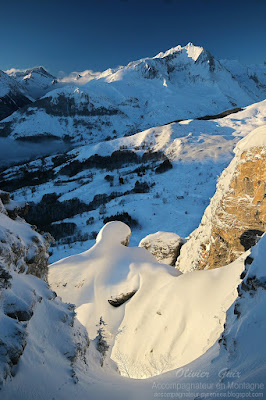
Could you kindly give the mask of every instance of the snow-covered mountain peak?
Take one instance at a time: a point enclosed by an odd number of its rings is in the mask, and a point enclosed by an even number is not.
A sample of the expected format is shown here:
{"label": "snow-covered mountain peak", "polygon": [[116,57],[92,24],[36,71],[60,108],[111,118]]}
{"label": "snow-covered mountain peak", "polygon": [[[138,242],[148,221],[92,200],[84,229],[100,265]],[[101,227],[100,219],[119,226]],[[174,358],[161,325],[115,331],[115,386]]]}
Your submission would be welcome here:
{"label": "snow-covered mountain peak", "polygon": [[[191,43],[189,43],[183,47],[179,45],[170,49],[165,52],[161,52],[153,57],[147,57],[137,60],[129,62],[126,66],[119,66],[114,69],[109,69],[95,76],[95,79],[89,79],[86,81],[103,80],[108,83],[111,83],[121,81],[127,81],[127,84],[135,86],[135,81],[141,79],[157,80],[164,82],[164,86],[168,86],[166,81],[172,81],[170,83],[179,85],[178,80],[184,81],[184,72],[188,72],[186,74],[187,77],[189,71],[193,75],[202,75],[202,67],[200,72],[196,66],[196,70],[190,71],[191,68],[192,70],[197,62],[206,66],[208,72],[210,69],[210,64],[214,64],[214,58],[209,52],[204,50],[203,47],[195,46]],[[203,79],[205,79],[206,72],[203,72]]]}
{"label": "snow-covered mountain peak", "polygon": [[25,76],[34,74],[34,73],[38,74],[55,79],[55,77],[51,74],[42,66],[38,66],[34,67],[25,69],[20,69],[12,68],[8,70],[5,71],[8,75],[13,77],[15,78],[22,77],[23,80],[25,77]]}
{"label": "snow-covered mountain peak", "polygon": [[164,75],[164,72],[160,67],[159,63],[162,59],[166,65],[169,57],[169,56],[178,57],[178,62],[184,63],[185,60],[190,61],[189,59],[195,62],[204,50],[203,47],[195,46],[191,43],[189,43],[185,46],[178,45],[164,52],[161,52],[153,57],[147,57],[137,60],[129,62],[126,66],[119,66],[115,68],[109,68],[102,72],[95,72],[91,70],[86,70],[82,72],[73,72],[66,76],[60,79],[60,82],[65,83],[71,83],[83,85],[93,80],[103,79],[110,83],[111,82],[122,80],[128,72],[140,71],[145,78],[149,77],[154,70],[154,75]]}
{"label": "snow-covered mountain peak", "polygon": [[56,78],[51,74],[42,66],[37,66],[39,67],[35,67],[31,69],[33,74],[34,72],[37,73],[47,76],[54,78]]}
{"label": "snow-covered mountain peak", "polygon": [[170,56],[168,55],[173,55],[177,53],[181,54],[183,53],[187,55],[187,57],[191,58],[195,61],[197,60],[200,55],[204,50],[203,47],[193,45],[193,43],[189,42],[186,46],[182,47],[181,45],[171,48],[165,52],[161,52],[154,57],[153,56],[154,59],[159,58],[164,58]]}
{"label": "snow-covered mountain peak", "polygon": [[[154,57],[145,58],[100,73],[89,70],[82,72],[74,72],[67,77],[53,80],[49,77],[42,75],[43,67],[37,67],[27,75],[15,78],[31,97],[38,100],[32,105],[30,110],[20,112],[0,125],[1,134],[7,134],[16,138],[22,137],[67,138],[81,144],[85,139],[87,143],[132,134],[173,121],[217,114],[236,107],[240,107],[265,98],[265,77],[263,69],[257,77],[255,73],[245,78],[248,83],[242,83],[247,73],[241,75],[239,80],[207,51],[201,47],[189,43],[183,47],[179,45]],[[21,121],[21,112],[25,118]],[[50,122],[43,124],[44,119]],[[76,90],[77,86],[82,91]],[[72,121],[69,117],[75,117]]]}
{"label": "snow-covered mountain peak", "polygon": [[53,89],[52,85],[57,82],[57,78],[51,74],[42,66],[37,66],[32,68],[26,69],[17,69],[13,68],[6,71],[6,74],[13,78],[23,87],[25,91],[29,93],[32,98],[36,99],[42,96],[49,91]]}

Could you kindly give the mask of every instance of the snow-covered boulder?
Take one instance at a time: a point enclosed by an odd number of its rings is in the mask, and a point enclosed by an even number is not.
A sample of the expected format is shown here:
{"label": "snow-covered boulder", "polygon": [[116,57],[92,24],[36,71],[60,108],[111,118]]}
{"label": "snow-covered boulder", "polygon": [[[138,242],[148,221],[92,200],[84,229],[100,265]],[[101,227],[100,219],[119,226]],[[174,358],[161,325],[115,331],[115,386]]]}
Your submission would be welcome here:
{"label": "snow-covered boulder", "polygon": [[262,125],[254,130],[238,143],[235,149],[235,156],[231,163],[224,171],[219,179],[216,192],[205,212],[199,226],[191,235],[189,240],[182,248],[176,265],[178,269],[184,272],[200,269],[216,268],[230,263],[255,244],[258,239],[266,229],[266,125]]}
{"label": "snow-covered boulder", "polygon": [[148,235],[140,241],[139,246],[146,249],[155,257],[158,262],[167,264],[173,266],[175,265],[178,255],[179,257],[181,247],[185,242],[185,240],[175,233],[171,232],[166,232],[158,231],[158,232]]}

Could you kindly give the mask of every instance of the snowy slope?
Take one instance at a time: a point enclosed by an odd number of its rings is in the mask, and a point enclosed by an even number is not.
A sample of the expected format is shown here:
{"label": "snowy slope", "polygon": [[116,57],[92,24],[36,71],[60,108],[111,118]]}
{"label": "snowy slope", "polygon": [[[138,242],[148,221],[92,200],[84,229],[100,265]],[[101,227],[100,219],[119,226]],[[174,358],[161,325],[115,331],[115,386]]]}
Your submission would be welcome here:
{"label": "snowy slope", "polygon": [[[244,106],[258,100],[258,95],[254,96],[243,88],[227,69],[208,52],[201,47],[195,46],[190,43],[184,47],[178,46],[152,58],[147,58],[132,62],[125,66],[107,70],[92,77],[88,70],[89,80],[85,85],[81,75],[81,85],[78,84],[79,79],[69,80],[72,84],[48,93],[22,113],[18,112],[0,125],[0,132],[7,134],[17,139],[22,138],[32,140],[33,137],[46,139],[50,137],[66,140],[70,140],[75,143],[94,143],[104,139],[125,136],[155,126],[164,124],[175,120],[193,118],[217,113],[239,106]],[[260,101],[266,97],[263,90],[259,96]]]}
{"label": "snowy slope", "polygon": [[[263,332],[265,323],[265,235],[252,251],[253,264],[249,258],[244,262],[247,253],[231,265],[212,271],[197,271],[183,275],[171,267],[159,263],[144,249],[121,246],[121,242],[127,243],[130,232],[129,228],[119,223],[106,225],[101,232],[94,247],[81,254],[64,259],[52,266],[50,278],[57,291],[68,301],[73,301],[78,304],[77,315],[87,327],[89,336],[93,338],[86,356],[86,334],[75,321],[73,331],[73,311],[59,301],[43,282],[34,277],[11,272],[13,285],[1,298],[1,310],[0,335],[6,339],[6,328],[10,329],[8,335],[15,333],[16,340],[9,340],[9,354],[19,354],[27,339],[27,344],[17,366],[12,370],[13,378],[6,381],[1,391],[1,399],[6,400],[13,398],[20,400],[54,398],[59,400],[96,398],[100,400],[113,399],[151,399],[155,397],[217,398],[212,393],[220,393],[223,398],[239,397],[252,398],[252,392],[265,394],[265,349]],[[208,155],[204,142],[210,143],[205,130],[207,126],[214,128],[215,123],[218,132],[230,127],[231,136],[227,136],[233,149],[235,143],[252,128],[265,123],[265,105],[261,103],[246,109],[240,113],[218,121],[188,121],[182,125],[187,126],[191,123],[201,124],[198,136],[206,157],[210,158],[210,163],[201,162],[201,173],[205,173],[214,162],[216,152],[212,141],[213,156]],[[35,311],[29,322],[12,320],[6,314],[6,304],[17,304],[17,311]],[[238,148],[246,150],[251,146],[265,144],[264,128],[260,128],[258,137],[254,132],[239,142]],[[195,178],[195,163],[188,154],[183,163],[184,182],[192,187]],[[169,177],[169,189],[173,184],[173,172],[183,173],[180,163],[178,169],[174,168],[162,174],[154,174],[161,183]],[[164,147],[171,137],[168,130],[159,144],[155,139],[154,145]],[[181,225],[187,225],[188,217],[180,213],[176,219]],[[159,374],[163,374],[143,382],[127,377],[142,378]],[[118,307],[113,307],[108,300],[116,304],[124,299],[128,300]],[[207,182],[201,189],[201,195],[206,197]],[[166,209],[168,224],[170,205],[163,202]],[[243,282],[236,291],[244,267]],[[147,217],[148,207],[143,206],[143,215]],[[72,362],[76,350],[78,354],[77,361]],[[125,378],[119,376],[114,360],[118,365],[119,371]],[[45,165],[54,165],[48,158]],[[125,296],[138,290],[131,298]],[[228,309],[225,332],[223,327]],[[188,204],[191,196],[185,194]],[[179,366],[177,370],[163,373]],[[50,182],[45,188],[53,188]],[[176,207],[171,198],[171,207]],[[104,178],[98,174],[99,182]],[[144,140],[148,133],[142,133]],[[137,206],[141,204],[138,197]]]}
{"label": "snowy slope", "polygon": [[238,288],[238,298],[227,314],[226,328],[222,336],[221,345],[221,351],[219,357],[215,360],[215,364],[221,365],[226,362],[229,370],[239,370],[242,382],[250,377],[254,380],[265,382],[266,372],[265,358],[266,360],[266,350],[262,332],[265,332],[266,324],[265,318],[266,286],[265,260],[266,252],[266,236],[264,235],[256,246],[252,250],[249,258],[246,263],[245,276]]}
{"label": "snowy slope", "polygon": [[[20,364],[19,373],[1,390],[1,399],[6,400],[12,398],[19,400],[37,399],[45,400],[49,397],[59,400],[65,400],[76,398],[83,400],[90,398],[102,400],[122,400],[126,398],[130,400],[162,398],[247,398],[264,398],[266,394],[265,365],[265,346],[263,333],[265,329],[265,291],[262,286],[265,281],[264,266],[266,244],[264,236],[259,243],[252,251],[251,257],[255,259],[252,264],[245,262],[247,275],[243,282],[247,285],[240,284],[238,291],[239,296],[227,313],[226,329],[220,340],[203,355],[191,363],[183,367],[146,380],[130,379],[124,378],[104,367],[97,367],[97,359],[96,354],[93,350],[93,341],[90,345],[89,363],[87,369],[78,369],[79,382],[75,384],[68,374],[68,370],[63,363],[59,365],[57,359],[52,360],[56,363],[55,368],[51,367],[50,371],[35,357],[29,358],[30,352],[24,362]],[[241,305],[237,307],[242,311],[239,317],[234,311],[237,302]],[[239,269],[244,269],[244,263],[242,258],[238,261]],[[39,342],[44,335],[41,329],[38,333]],[[172,276],[173,281],[181,278]],[[47,358],[47,353],[43,353],[43,357]],[[175,310],[174,318],[179,313]],[[197,326],[196,334],[200,331]],[[146,340],[145,333],[142,338]]]}
{"label": "snowy slope", "polygon": [[[32,214],[30,221],[47,231],[48,219],[43,217],[45,209],[50,207],[48,201],[40,203],[44,195],[55,193],[58,197],[57,209],[53,199],[53,217],[51,222],[76,224],[76,231],[57,238],[57,246],[53,248],[52,262],[92,246],[95,235],[101,228],[104,219],[118,213],[127,212],[139,224],[132,226],[133,232],[132,244],[137,245],[144,236],[157,231],[175,232],[183,237],[187,237],[199,224],[210,197],[214,194],[217,178],[233,158],[233,150],[237,142],[257,127],[266,123],[266,107],[264,101],[245,108],[244,110],[221,119],[207,121],[189,120],[147,130],[128,137],[101,142],[93,146],[82,146],[62,155],[42,158],[33,162],[8,169],[1,174],[1,183],[2,187],[13,192],[17,199],[41,204],[39,210]],[[173,168],[157,173],[157,168],[161,166],[167,156]],[[70,204],[74,198],[78,198],[83,204]],[[138,190],[134,189],[137,181],[143,184]],[[68,204],[72,211],[60,211]]]}
{"label": "snowy slope", "polygon": [[[215,271],[201,271],[183,275],[171,267],[157,262],[149,252],[141,248],[127,248],[120,243],[127,242],[130,232],[129,228],[121,222],[111,222],[103,227],[96,239],[96,244],[88,251],[62,260],[50,266],[49,275],[49,284],[65,301],[75,303],[77,307],[77,317],[86,328],[91,339],[96,339],[100,320],[104,322],[104,333],[111,357],[118,365],[121,374],[133,378],[146,378],[185,365],[203,354],[218,338],[222,332],[225,319],[225,312],[237,296],[236,287],[240,281],[239,277],[242,271],[241,265],[237,263]],[[123,301],[122,305],[113,305],[112,302]],[[200,334],[195,335],[195,329],[200,326]]]}
{"label": "snowy slope", "polygon": [[[87,341],[86,333],[74,319],[75,315],[73,306],[62,303],[50,289],[45,282],[31,275],[18,274],[10,271],[8,285],[2,289],[0,305],[0,341],[1,345],[0,360],[0,390],[7,388],[7,392],[11,380],[15,379],[18,384],[25,383],[25,377],[29,377],[30,381],[37,380],[41,386],[45,381],[47,385],[57,384],[63,374],[65,379],[72,380],[74,384],[77,379],[75,371],[82,359],[82,352],[86,353]],[[23,391],[27,399],[30,394],[32,386],[28,383]],[[85,369],[87,364],[83,363]]]}
{"label": "snowy slope", "polygon": [[241,87],[243,87],[245,91],[254,97],[255,95],[259,99],[261,99],[261,94],[262,96],[264,92],[264,98],[266,95],[266,64],[254,65],[242,65],[239,61],[233,60],[220,60],[220,63],[228,70],[229,70],[234,77],[239,83]]}
{"label": "snowy slope", "polygon": [[[147,394],[147,399],[152,397],[156,392],[156,397],[165,396],[174,396],[177,391],[184,397],[205,398],[266,398],[266,350],[263,332],[265,332],[265,307],[266,297],[265,284],[266,280],[265,273],[266,238],[264,234],[257,245],[253,247],[251,253],[245,261],[245,272],[240,276],[243,280],[238,287],[238,297],[227,313],[225,329],[218,342],[204,355],[186,367],[161,376],[153,387],[153,394]],[[177,390],[173,385],[174,381],[180,385]],[[241,259],[236,262],[241,263]]]}
{"label": "snowy slope", "polygon": [[0,70],[0,120],[6,117],[11,114],[19,108],[31,103],[30,97],[20,84],[19,84],[12,78],[7,75],[7,74]]}

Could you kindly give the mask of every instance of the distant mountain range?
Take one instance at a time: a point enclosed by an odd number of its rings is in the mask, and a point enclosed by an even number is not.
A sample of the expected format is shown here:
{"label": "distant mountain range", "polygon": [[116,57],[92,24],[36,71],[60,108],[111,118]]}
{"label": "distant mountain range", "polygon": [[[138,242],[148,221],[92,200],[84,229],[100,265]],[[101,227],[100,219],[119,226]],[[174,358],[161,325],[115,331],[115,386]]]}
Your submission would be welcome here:
{"label": "distant mountain range", "polygon": [[[109,69],[101,73],[87,70],[82,73],[73,73],[66,77],[58,79],[41,67],[24,70],[9,69],[9,94],[16,87],[18,92],[24,99],[21,105],[14,103],[13,110],[20,109],[0,123],[0,136],[29,141],[63,140],[74,144],[91,143],[129,135],[151,127],[165,124],[175,120],[199,117],[209,114],[216,114],[228,109],[244,106],[264,99],[266,94],[266,65],[245,67],[233,61],[218,61],[206,50],[190,43],[184,47],[177,46],[152,58],[145,58],[114,69]],[[5,86],[6,75],[2,72],[0,78],[0,87]],[[9,109],[5,114],[2,118],[11,114]],[[36,99],[32,104],[29,99]]]}

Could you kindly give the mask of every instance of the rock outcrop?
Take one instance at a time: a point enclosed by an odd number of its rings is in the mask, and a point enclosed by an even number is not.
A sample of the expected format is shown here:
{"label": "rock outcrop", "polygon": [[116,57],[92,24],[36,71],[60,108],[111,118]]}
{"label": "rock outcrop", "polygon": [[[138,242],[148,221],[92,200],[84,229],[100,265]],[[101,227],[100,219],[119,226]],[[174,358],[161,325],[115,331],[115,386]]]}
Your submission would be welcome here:
{"label": "rock outcrop", "polygon": [[[38,366],[47,372],[47,365],[53,365],[54,370],[67,370],[75,383],[78,379],[76,373],[76,363],[78,359],[82,366],[86,365],[86,352],[89,341],[86,332],[75,319],[74,305],[64,304],[57,297],[56,293],[50,290],[47,283],[48,261],[48,251],[50,235],[43,236],[36,232],[35,228],[25,222],[18,214],[24,211],[24,207],[10,199],[9,193],[0,191],[0,390],[4,389],[2,384],[16,375],[21,356],[23,355],[24,364],[31,368],[27,358],[38,360]],[[15,398],[11,394],[10,398]]]}
{"label": "rock outcrop", "polygon": [[[266,300],[266,279],[265,268],[266,246],[266,235],[264,234],[257,245],[252,248],[251,253],[245,260],[245,269],[241,276],[242,281],[238,287],[238,297],[227,313],[225,329],[219,340],[220,348],[219,355],[213,360],[212,369],[224,369],[238,371],[239,375],[246,377],[250,370],[253,382],[255,376],[261,377],[258,381],[264,382],[265,372],[266,367],[264,362],[266,355],[265,338],[262,334],[266,328],[265,312]],[[260,350],[254,351],[255,347]]]}
{"label": "rock outcrop", "polygon": [[163,263],[174,266],[178,256],[179,256],[181,247],[186,241],[178,235],[174,233],[170,232],[164,232],[160,231],[153,234],[151,234],[142,239],[139,244],[139,247],[142,247],[146,249],[155,257],[158,262]]}
{"label": "rock outcrop", "polygon": [[41,235],[36,232],[36,228],[26,223],[19,215],[23,215],[26,211],[27,206],[18,204],[10,199],[9,193],[0,191],[0,262],[8,269],[21,273],[25,272],[36,276],[45,280],[47,280],[48,267],[48,257],[49,259],[48,249],[52,240],[53,240],[50,234]]}
{"label": "rock outcrop", "polygon": [[191,235],[189,240],[183,247],[176,265],[182,272],[186,272],[197,269],[205,269],[221,267],[230,263],[255,244],[257,240],[266,230],[266,125],[256,129],[239,142],[235,150],[235,157],[219,179],[216,192],[205,212],[200,225]]}

